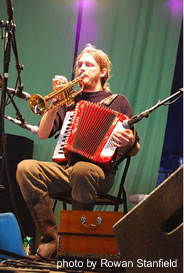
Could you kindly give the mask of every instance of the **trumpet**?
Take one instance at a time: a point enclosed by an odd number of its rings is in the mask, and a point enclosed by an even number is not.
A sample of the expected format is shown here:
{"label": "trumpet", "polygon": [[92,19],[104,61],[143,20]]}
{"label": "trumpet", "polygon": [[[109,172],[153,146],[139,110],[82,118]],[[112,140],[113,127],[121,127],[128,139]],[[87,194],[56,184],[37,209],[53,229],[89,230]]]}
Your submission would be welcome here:
{"label": "trumpet", "polygon": [[[60,88],[56,89],[52,92],[46,96],[44,97],[38,94],[35,94],[31,96],[28,102],[30,108],[33,113],[37,115],[43,115],[48,111],[51,109],[55,109],[65,104],[68,106],[72,105],[74,101],[74,97],[75,97],[80,94],[83,90],[83,84],[79,91],[76,91],[72,89],[71,88],[75,85],[81,82],[82,82],[83,75],[81,75]],[[51,105],[49,105],[50,100],[51,101],[52,101]]]}

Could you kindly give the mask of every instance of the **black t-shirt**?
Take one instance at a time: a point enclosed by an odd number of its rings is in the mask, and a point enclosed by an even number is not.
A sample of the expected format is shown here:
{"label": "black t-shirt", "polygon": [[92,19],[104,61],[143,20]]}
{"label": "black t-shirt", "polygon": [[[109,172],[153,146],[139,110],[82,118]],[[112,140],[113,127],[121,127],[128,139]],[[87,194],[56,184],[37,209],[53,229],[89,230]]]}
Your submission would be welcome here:
{"label": "black t-shirt", "polygon": [[[54,122],[54,125],[51,132],[49,137],[53,136],[56,132],[61,130],[61,129],[66,112],[75,108],[77,101],[82,100],[88,101],[90,102],[97,103],[110,96],[113,93],[104,90],[103,91],[89,92],[83,92],[78,96],[75,98],[75,102],[72,106],[68,107],[65,105],[59,108]],[[122,95],[118,95],[110,104],[108,107],[109,108],[113,110],[123,114],[130,118],[132,117],[132,113],[130,105],[126,97]]]}

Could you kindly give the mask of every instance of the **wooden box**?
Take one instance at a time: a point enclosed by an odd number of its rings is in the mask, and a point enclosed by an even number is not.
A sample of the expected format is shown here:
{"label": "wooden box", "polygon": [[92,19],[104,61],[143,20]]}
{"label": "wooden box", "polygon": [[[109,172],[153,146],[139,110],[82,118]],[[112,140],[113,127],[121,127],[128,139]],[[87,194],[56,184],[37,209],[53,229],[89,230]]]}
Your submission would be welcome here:
{"label": "wooden box", "polygon": [[114,235],[112,227],[124,214],[121,212],[115,212],[93,211],[80,211],[65,210],[61,211],[60,220],[59,241],[58,254],[60,255],[70,253],[98,254],[117,255],[119,251]]}

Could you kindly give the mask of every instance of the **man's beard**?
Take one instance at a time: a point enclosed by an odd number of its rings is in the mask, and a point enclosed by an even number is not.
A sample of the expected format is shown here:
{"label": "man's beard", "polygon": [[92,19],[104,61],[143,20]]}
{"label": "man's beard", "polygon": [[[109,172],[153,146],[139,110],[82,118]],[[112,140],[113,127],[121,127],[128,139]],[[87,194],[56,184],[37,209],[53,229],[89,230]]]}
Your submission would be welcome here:
{"label": "man's beard", "polygon": [[92,77],[94,78],[90,78],[86,83],[84,81],[84,91],[86,89],[90,90],[91,88],[91,90],[96,87],[96,86],[98,82],[98,78],[96,77]]}

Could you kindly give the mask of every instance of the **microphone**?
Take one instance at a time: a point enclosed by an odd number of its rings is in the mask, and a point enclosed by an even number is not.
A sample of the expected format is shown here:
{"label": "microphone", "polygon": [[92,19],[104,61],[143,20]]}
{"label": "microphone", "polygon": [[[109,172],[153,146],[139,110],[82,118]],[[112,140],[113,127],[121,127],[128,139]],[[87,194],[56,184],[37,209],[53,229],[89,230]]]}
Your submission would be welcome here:
{"label": "microphone", "polygon": [[139,121],[143,118],[147,118],[149,115],[149,111],[147,110],[135,116],[130,119],[124,120],[122,124],[123,128],[126,129],[130,129],[132,125],[133,125]]}
{"label": "microphone", "polygon": [[[8,86],[6,90],[7,92],[7,93],[11,94],[25,101],[28,101],[29,100],[31,96],[30,94],[26,92],[22,92],[23,86],[22,86],[18,89],[8,88]],[[3,83],[3,79],[1,75],[0,76],[0,90],[2,90]]]}
{"label": "microphone", "polygon": [[21,127],[30,131],[31,133],[35,134],[39,133],[38,132],[39,127],[38,126],[34,126],[27,123],[21,122],[21,121],[5,115],[5,117],[8,121],[9,120],[15,124],[19,125]]}
{"label": "microphone", "polygon": [[20,92],[16,89],[11,88],[7,88],[7,93],[11,94],[25,101],[28,101],[30,99],[31,95],[29,93],[25,92]]}
{"label": "microphone", "polygon": [[[167,98],[162,101],[158,101],[158,103],[152,107],[137,115],[128,120],[125,120],[122,124],[123,128],[128,129],[130,129],[132,125],[138,122],[139,121],[143,118],[147,118],[152,111],[153,111],[162,105],[167,105],[166,102],[170,101],[169,105],[170,104],[174,102],[181,97],[181,93],[183,93],[184,92],[184,88],[180,88],[177,92]],[[179,97],[174,100],[171,100],[178,96],[179,94]]]}

